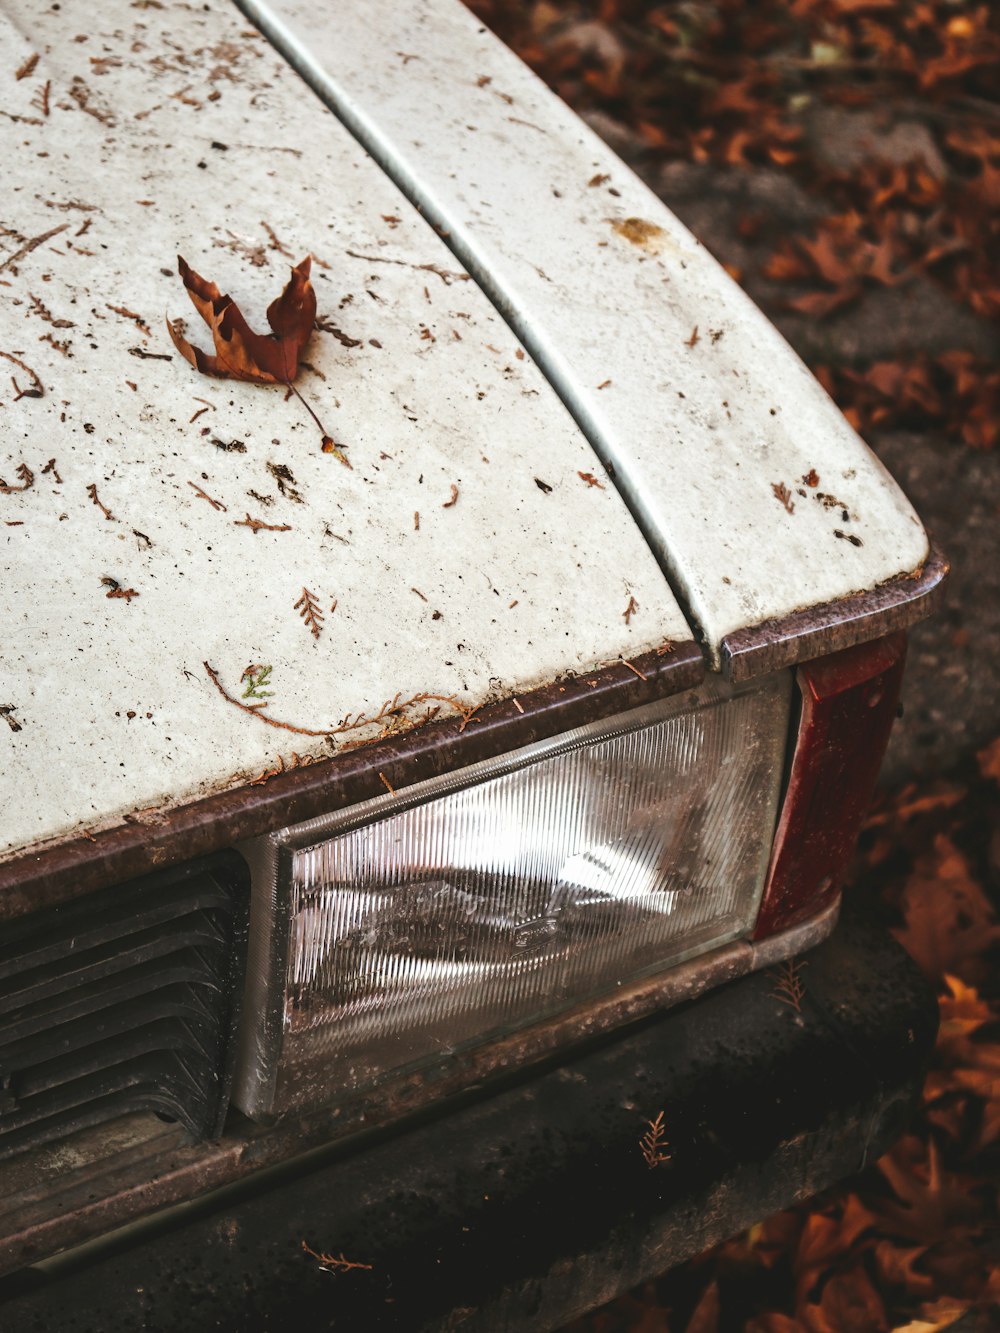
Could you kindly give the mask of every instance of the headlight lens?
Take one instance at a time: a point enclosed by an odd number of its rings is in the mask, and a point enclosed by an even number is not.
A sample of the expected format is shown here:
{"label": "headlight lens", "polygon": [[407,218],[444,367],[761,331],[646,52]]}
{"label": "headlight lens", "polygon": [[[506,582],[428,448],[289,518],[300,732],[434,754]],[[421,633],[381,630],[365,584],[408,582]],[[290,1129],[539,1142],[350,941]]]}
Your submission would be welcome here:
{"label": "headlight lens", "polygon": [[250,1114],[266,1115],[334,1101],[395,1071],[410,1069],[531,1023],[748,932],[754,922],[774,826],[788,718],[790,676],[783,673],[751,687],[729,688],[718,682],[333,815],[282,831],[246,849],[255,872],[255,908],[245,1035],[237,1103]]}

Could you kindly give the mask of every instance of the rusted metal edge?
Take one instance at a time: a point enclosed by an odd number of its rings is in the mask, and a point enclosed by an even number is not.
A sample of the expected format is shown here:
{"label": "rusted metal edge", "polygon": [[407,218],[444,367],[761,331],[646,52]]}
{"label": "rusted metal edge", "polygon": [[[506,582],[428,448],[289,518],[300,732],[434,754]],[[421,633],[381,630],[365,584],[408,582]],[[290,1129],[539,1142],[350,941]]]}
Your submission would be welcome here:
{"label": "rusted metal edge", "polygon": [[145,1152],[140,1145],[106,1161],[61,1174],[49,1188],[36,1184],[28,1191],[6,1197],[0,1170],[0,1273],[33,1263],[151,1214],[162,1211],[313,1150],[331,1150],[363,1129],[383,1128],[490,1079],[498,1079],[663,1010],[691,1000],[710,989],[815,947],[833,932],[840,909],[839,898],[811,920],[757,942],[738,939],[682,963],[657,976],[635,982],[538,1025],[472,1051],[454,1055],[436,1069],[402,1075],[353,1100],[298,1119],[283,1121],[271,1129],[252,1126],[212,1143],[182,1146],[156,1135]]}
{"label": "rusted metal edge", "polygon": [[687,641],[541,687],[476,711],[470,718],[435,722],[301,768],[276,774],[261,784],[247,783],[190,803],[158,812],[154,822],[125,822],[94,834],[78,835],[12,856],[0,865],[0,921],[120,881],[351,805],[385,792],[387,783],[396,790],[694,687],[705,677],[705,664],[699,646]]}
{"label": "rusted metal edge", "polygon": [[913,574],[894,577],[876,588],[742,629],[725,636],[721,645],[722,672],[730,681],[739,682],[906,628],[930,614],[938,604],[951,566],[939,548],[933,542],[926,563]]}

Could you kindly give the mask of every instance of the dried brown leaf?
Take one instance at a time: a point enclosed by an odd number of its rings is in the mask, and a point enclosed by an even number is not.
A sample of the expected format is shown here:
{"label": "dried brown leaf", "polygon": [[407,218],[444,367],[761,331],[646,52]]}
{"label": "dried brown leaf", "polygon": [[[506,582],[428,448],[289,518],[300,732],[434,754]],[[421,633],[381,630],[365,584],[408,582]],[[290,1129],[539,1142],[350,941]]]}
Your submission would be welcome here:
{"label": "dried brown leaf", "polygon": [[878,1216],[882,1233],[912,1240],[924,1245],[932,1245],[940,1241],[978,1233],[982,1226],[980,1205],[972,1196],[972,1183],[945,1168],[933,1139],[925,1143],[911,1135],[906,1137],[878,1162],[878,1168],[889,1184],[896,1198],[874,1201],[873,1210]]}
{"label": "dried brown leaf", "polygon": [[202,374],[266,384],[290,384],[297,372],[300,357],[314,326],[316,314],[316,296],[309,279],[311,260],[308,256],[291,270],[291,277],[280,296],[267,308],[267,319],[273,334],[265,335],[255,333],[232,298],[196,272],[179,255],[178,268],[190,299],[212,333],[215,355],[209,355],[190,343],[181,332],[177,321],[167,323],[172,341],[182,356]]}
{"label": "dried brown leaf", "polygon": [[882,1299],[862,1267],[856,1267],[848,1272],[835,1274],[825,1283],[819,1304],[808,1304],[797,1311],[802,1327],[812,1333],[878,1333],[889,1328]]}
{"label": "dried brown leaf", "polygon": [[903,1325],[897,1325],[891,1333],[934,1333],[947,1328],[968,1311],[968,1303],[957,1303],[952,1297],[943,1297],[938,1300],[922,1307],[921,1317]]}
{"label": "dried brown leaf", "polygon": [[784,1253],[794,1250],[798,1244],[804,1228],[804,1218],[799,1212],[788,1210],[770,1217],[752,1227],[747,1234],[747,1244],[756,1262],[767,1268],[773,1267],[782,1257]]}
{"label": "dried brown leaf", "polygon": [[865,1206],[857,1195],[852,1193],[848,1195],[842,1211],[832,1215],[819,1212],[810,1213],[806,1218],[799,1240],[793,1264],[800,1296],[805,1296],[825,1270],[850,1252],[860,1237],[878,1226],[878,1218]]}
{"label": "dried brown leaf", "polygon": [[719,1324],[720,1302],[720,1296],[718,1282],[713,1280],[705,1289],[688,1322],[686,1333],[716,1333]]}
{"label": "dried brown leaf", "polygon": [[749,1321],[746,1326],[746,1333],[802,1333],[802,1325],[795,1319],[781,1312],[769,1311]]}
{"label": "dried brown leaf", "polygon": [[995,1017],[990,1005],[980,997],[976,989],[967,985],[959,978],[946,974],[943,979],[948,993],[940,997],[940,1024],[937,1048],[939,1055],[956,1055],[953,1049],[955,1038],[965,1038]]}
{"label": "dried brown leaf", "polygon": [[983,749],[979,751],[977,755],[980,771],[984,777],[1000,784],[1000,737],[997,737]]}
{"label": "dried brown leaf", "polygon": [[926,1254],[927,1246],[900,1246],[887,1239],[880,1239],[874,1246],[873,1254],[880,1285],[901,1287],[910,1295],[929,1297],[935,1293],[935,1280],[926,1270],[916,1267]]}
{"label": "dried brown leaf", "polygon": [[[914,873],[904,889],[901,904],[906,925],[895,933],[906,949],[929,977],[962,971],[965,976],[991,945],[1000,941],[1000,931],[990,902],[980,885],[973,879],[967,859],[945,834],[936,837],[931,851],[918,860]],[[986,966],[980,961],[979,970]]]}
{"label": "dried brown leaf", "polygon": [[833,291],[812,291],[788,300],[786,304],[792,309],[815,318],[821,318],[848,304],[861,294],[861,285],[856,282],[850,282]]}

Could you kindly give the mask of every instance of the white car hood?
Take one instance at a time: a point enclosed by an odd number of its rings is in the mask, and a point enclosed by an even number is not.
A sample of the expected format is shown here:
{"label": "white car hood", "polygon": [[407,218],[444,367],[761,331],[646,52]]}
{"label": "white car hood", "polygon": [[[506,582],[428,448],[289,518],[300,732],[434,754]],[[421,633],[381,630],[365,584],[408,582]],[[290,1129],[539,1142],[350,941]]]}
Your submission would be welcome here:
{"label": "white car hood", "polygon": [[[251,782],[395,725],[382,706],[414,700],[402,718],[451,714],[692,635],[651,551],[572,418],[494,308],[400,191],[237,10],[108,2],[84,19],[10,0],[0,23],[3,98],[5,149],[0,265],[2,289],[0,684],[0,852],[8,855]],[[353,465],[322,451],[314,422],[279,389],[202,377],[174,352],[163,318],[184,316],[191,341],[211,347],[176,273],[176,254],[235,296],[255,328],[295,262],[312,252],[320,318],[298,385]]]}
{"label": "white car hood", "polygon": [[301,0],[242,0],[243,6],[441,229],[528,346],[614,475],[716,667],[726,658],[726,636],[920,571],[928,555],[927,535],[905,497],[780,335],[704,248],[602,142],[457,0],[370,0],[333,9]]}

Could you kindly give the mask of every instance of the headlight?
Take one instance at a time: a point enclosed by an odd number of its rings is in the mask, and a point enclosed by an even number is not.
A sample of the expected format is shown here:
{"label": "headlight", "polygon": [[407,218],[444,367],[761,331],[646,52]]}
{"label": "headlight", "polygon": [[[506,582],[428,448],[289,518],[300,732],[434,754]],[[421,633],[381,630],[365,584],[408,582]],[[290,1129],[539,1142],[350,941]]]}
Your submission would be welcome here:
{"label": "headlight", "polygon": [[269,836],[244,848],[255,874],[247,1005],[235,1103],[259,1117],[322,1104],[370,1087],[387,1074],[417,1068],[553,1015],[597,995],[747,933],[754,923],[773,833],[788,723],[790,676],[786,673],[737,689],[715,681],[698,689]]}

